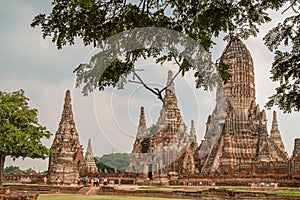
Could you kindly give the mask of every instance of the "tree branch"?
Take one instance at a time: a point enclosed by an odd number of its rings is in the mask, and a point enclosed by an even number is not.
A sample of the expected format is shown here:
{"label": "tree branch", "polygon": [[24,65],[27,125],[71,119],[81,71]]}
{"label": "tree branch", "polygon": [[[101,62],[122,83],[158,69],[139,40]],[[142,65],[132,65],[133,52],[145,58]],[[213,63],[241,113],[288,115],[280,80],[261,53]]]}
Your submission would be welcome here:
{"label": "tree branch", "polygon": [[138,78],[139,82],[137,81],[129,81],[129,82],[142,84],[144,87],[156,95],[158,98],[159,99],[164,103],[164,101],[162,97],[161,92],[159,91],[156,92],[155,90],[151,88],[145,83],[144,82],[141,78],[135,71],[134,69],[133,71],[134,75]]}
{"label": "tree branch", "polygon": [[181,66],[180,68],[181,65],[174,55],[173,56],[173,57],[176,63],[179,67],[179,68],[178,72],[174,75],[169,84],[159,91],[161,92],[161,93],[165,90],[172,84],[175,79],[179,74],[182,70]]}
{"label": "tree branch", "polygon": [[163,94],[162,96],[163,91],[164,91],[173,83],[176,78],[180,73],[182,70],[180,62],[178,61],[176,57],[172,54],[172,56],[176,63],[179,67],[179,68],[178,72],[174,75],[170,82],[163,88],[160,90],[157,88],[153,88],[153,89],[146,84],[142,79],[136,72],[137,71],[133,70],[134,77],[135,75],[139,81],[129,80],[128,82],[139,84],[142,84],[146,89],[150,91],[154,94],[164,103]]}
{"label": "tree branch", "polygon": [[293,8],[294,4],[296,4],[297,0],[294,0],[291,4],[291,5],[286,8],[281,14],[283,14],[288,10],[291,8],[292,8],[295,13],[299,13],[299,12],[295,10],[294,6]]}

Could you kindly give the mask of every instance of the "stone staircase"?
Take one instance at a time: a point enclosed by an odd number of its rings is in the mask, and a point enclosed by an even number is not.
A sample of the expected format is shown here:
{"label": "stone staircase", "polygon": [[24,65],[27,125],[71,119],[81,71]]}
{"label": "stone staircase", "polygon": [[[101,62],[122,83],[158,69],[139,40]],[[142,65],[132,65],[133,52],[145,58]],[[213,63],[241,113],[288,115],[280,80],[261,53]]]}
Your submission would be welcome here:
{"label": "stone staircase", "polygon": [[97,187],[84,187],[80,189],[77,193],[77,194],[84,195],[95,195],[99,194],[99,188]]}

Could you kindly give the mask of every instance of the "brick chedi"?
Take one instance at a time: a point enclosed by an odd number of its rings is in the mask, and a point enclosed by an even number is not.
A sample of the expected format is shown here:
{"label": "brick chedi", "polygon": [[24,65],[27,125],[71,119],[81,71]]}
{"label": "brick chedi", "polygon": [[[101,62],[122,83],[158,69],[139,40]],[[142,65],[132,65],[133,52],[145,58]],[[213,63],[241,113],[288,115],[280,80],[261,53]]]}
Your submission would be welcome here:
{"label": "brick chedi", "polygon": [[142,154],[147,152],[147,150],[145,144],[148,141],[149,137],[147,133],[147,129],[145,116],[144,111],[144,107],[141,107],[140,113],[140,117],[139,121],[138,130],[136,136],[135,143],[134,141],[133,149],[130,155],[130,164],[127,171],[137,173],[143,173],[145,169],[145,165],[144,164],[146,157],[146,156]]}
{"label": "brick chedi", "polygon": [[296,138],[294,143],[294,147],[293,154],[291,160],[291,166],[290,164],[291,172],[291,176],[295,178],[300,178],[300,138]]}
{"label": "brick chedi", "polygon": [[140,117],[139,121],[138,130],[132,153],[138,153],[144,151],[140,148],[142,148],[142,144],[143,140],[147,137],[147,128],[145,116],[144,111],[144,107],[141,107],[140,113]]}
{"label": "brick chedi", "polygon": [[55,135],[53,143],[50,149],[51,153],[49,159],[49,166],[48,170],[50,183],[57,183],[58,181],[64,184],[75,184],[78,178],[80,173],[85,171],[85,163],[83,155],[83,149],[80,143],[79,139],[79,135],[76,129],[75,123],[73,117],[72,107],[71,102],[71,95],[69,89],[66,93],[62,114],[58,129]]}
{"label": "brick chedi", "polygon": [[[152,178],[151,175],[153,171],[154,176],[159,176],[163,174],[167,174],[170,172],[179,172],[194,173],[195,169],[194,160],[194,151],[191,145],[193,139],[196,139],[196,133],[193,127],[191,131],[191,137],[185,130],[185,126],[179,109],[177,105],[177,98],[175,94],[175,89],[173,79],[173,72],[168,71],[167,86],[163,100],[164,100],[160,115],[155,127],[157,127],[157,131],[151,135],[146,131],[146,124],[144,114],[144,108],[141,109],[140,121],[137,136],[134,145],[131,157],[130,165],[129,169],[134,172],[139,173],[148,174],[148,178]],[[196,144],[197,140],[193,142]]]}
{"label": "brick chedi", "polygon": [[276,114],[274,116],[271,137],[268,135],[266,114],[264,110],[261,111],[255,100],[254,68],[252,58],[249,51],[239,38],[232,38],[222,54],[221,61],[229,66],[230,78],[223,87],[217,89],[216,107],[209,119],[207,123],[207,129],[203,140],[196,155],[198,157],[197,166],[202,173],[210,173],[214,172],[225,173],[232,173],[238,171],[242,171],[246,173],[253,171],[253,165],[262,168],[269,163],[278,162],[287,163],[288,159],[278,128],[278,124]]}
{"label": "brick chedi", "polygon": [[85,158],[86,168],[88,172],[94,173],[98,172],[98,169],[95,162],[94,155],[92,151],[91,139],[89,139],[88,142],[87,150],[85,154]]}
{"label": "brick chedi", "polygon": [[284,153],[288,158],[288,155],[286,151],[285,150],[284,144],[282,140],[278,125],[277,116],[277,115],[276,111],[273,111],[273,118],[272,125],[271,129],[270,136],[271,141],[275,143],[282,152],[284,152]]}
{"label": "brick chedi", "polygon": [[195,151],[198,146],[197,137],[196,130],[194,124],[194,120],[191,120],[190,136],[192,148],[193,148]]}

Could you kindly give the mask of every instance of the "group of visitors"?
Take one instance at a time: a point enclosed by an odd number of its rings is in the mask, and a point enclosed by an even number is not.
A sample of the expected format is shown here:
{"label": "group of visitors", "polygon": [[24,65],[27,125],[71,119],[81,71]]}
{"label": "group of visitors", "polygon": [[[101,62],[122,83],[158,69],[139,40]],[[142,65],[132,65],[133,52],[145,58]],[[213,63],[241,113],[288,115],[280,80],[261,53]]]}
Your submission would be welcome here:
{"label": "group of visitors", "polygon": [[[101,181],[100,177],[89,178],[88,176],[83,176],[85,177],[79,177],[77,180],[78,187],[79,186],[83,184],[85,186],[89,186],[91,185],[95,187],[99,187],[99,186],[101,182]],[[105,176],[103,179],[103,185],[114,184],[115,184],[115,181],[113,180],[109,181]],[[118,185],[121,186],[122,184],[122,177],[119,177],[118,180]]]}
{"label": "group of visitors", "polygon": [[84,187],[85,186],[92,184],[92,186],[94,186],[98,187],[100,184],[100,177],[89,178],[86,176],[82,177],[80,177],[77,179],[77,183],[79,187],[83,182]]}
{"label": "group of visitors", "polygon": [[96,187],[98,187],[100,185],[100,181],[99,177],[95,177],[95,178],[90,181],[92,181],[92,185]]}

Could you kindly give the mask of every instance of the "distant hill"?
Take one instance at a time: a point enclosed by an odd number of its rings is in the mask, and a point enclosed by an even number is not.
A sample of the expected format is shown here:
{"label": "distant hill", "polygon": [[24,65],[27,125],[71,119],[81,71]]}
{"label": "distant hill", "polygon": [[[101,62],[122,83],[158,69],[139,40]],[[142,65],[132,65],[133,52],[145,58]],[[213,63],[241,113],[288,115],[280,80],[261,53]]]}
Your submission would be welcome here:
{"label": "distant hill", "polygon": [[95,161],[98,168],[100,170],[104,173],[105,169],[109,172],[115,172],[115,170],[123,172],[126,171],[129,165],[129,154],[125,153],[110,153],[112,154],[108,154],[101,156],[103,157],[95,157]]}

